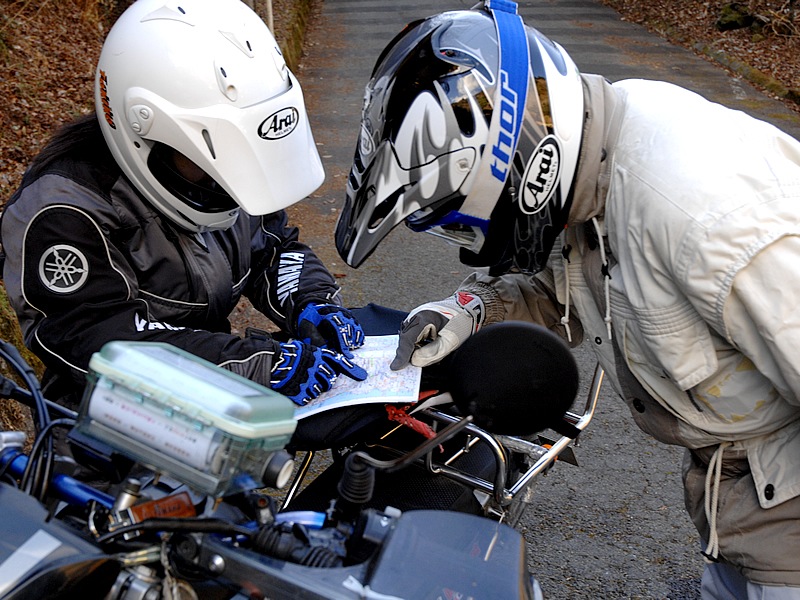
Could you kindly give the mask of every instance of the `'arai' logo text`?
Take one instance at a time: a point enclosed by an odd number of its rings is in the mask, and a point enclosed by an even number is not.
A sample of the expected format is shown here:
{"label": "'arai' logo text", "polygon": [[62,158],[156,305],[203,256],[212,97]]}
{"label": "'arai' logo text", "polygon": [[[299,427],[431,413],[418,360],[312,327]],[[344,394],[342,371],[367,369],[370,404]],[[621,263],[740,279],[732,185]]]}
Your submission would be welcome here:
{"label": "'arai' logo text", "polygon": [[293,107],[286,107],[274,113],[265,119],[260,125],[258,129],[258,133],[261,138],[274,140],[282,138],[290,134],[296,127],[299,121],[299,114],[297,109]]}
{"label": "'arai' logo text", "polygon": [[528,214],[534,214],[541,210],[545,207],[556,192],[560,177],[561,163],[561,149],[558,140],[555,136],[549,135],[542,140],[534,151],[526,167],[519,193],[519,205],[522,212]]}

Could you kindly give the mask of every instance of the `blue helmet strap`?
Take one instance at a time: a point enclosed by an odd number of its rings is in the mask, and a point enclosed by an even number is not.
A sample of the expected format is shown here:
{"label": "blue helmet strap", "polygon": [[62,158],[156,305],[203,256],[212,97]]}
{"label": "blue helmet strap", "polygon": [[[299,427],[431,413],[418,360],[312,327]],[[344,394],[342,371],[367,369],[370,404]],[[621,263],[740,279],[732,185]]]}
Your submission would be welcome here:
{"label": "blue helmet strap", "polygon": [[529,77],[529,47],[522,19],[517,13],[517,4],[509,0],[486,0],[485,7],[494,18],[498,42],[499,66],[493,110],[487,143],[472,187],[459,212],[488,222],[495,204],[492,200],[499,198],[506,184],[518,143],[527,98]]}

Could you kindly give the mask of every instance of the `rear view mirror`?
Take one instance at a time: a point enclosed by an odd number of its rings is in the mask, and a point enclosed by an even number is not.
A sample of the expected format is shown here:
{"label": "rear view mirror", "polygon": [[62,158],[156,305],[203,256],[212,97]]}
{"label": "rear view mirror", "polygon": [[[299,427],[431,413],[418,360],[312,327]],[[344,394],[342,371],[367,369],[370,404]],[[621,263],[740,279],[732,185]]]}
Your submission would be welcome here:
{"label": "rear view mirror", "polygon": [[508,321],[486,327],[467,339],[455,353],[448,365],[450,392],[454,402],[462,414],[473,416],[475,424],[492,433],[506,435],[527,436],[549,428],[569,437],[575,437],[578,431],[563,418],[575,399],[579,384],[579,373],[573,353],[560,337],[544,327],[524,322]]}

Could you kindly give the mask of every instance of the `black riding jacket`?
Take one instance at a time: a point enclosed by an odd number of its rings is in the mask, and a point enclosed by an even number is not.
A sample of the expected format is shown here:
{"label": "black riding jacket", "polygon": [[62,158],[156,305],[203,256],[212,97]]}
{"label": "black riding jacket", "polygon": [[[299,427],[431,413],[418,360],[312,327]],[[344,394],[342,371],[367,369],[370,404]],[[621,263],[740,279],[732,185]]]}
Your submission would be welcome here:
{"label": "black riding jacket", "polygon": [[232,336],[228,317],[243,295],[285,332],[293,335],[299,311],[309,302],[336,302],[339,290],[334,279],[311,249],[298,241],[298,229],[288,226],[285,212],[252,218],[242,212],[234,225],[226,230],[195,234],[179,229],[144,200],[123,175],[109,153],[96,151],[91,158],[66,155],[34,173],[28,172],[3,213],[1,234],[5,260],[3,276],[8,296],[18,316],[26,344],[62,382],[66,377],[77,392],[83,388],[90,356],[110,340],[164,341],[268,386],[275,341]]}

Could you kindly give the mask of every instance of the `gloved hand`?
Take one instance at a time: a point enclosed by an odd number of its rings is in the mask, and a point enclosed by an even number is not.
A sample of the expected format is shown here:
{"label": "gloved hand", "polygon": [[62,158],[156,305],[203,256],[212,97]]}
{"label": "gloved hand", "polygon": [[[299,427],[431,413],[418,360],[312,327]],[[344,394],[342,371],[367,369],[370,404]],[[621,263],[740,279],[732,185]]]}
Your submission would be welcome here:
{"label": "gloved hand", "polygon": [[438,362],[461,345],[468,337],[479,330],[486,318],[486,310],[483,300],[476,294],[470,291],[458,290],[450,297],[443,300],[424,304],[412,310],[402,323],[396,355],[390,366],[391,370],[399,370],[410,364],[422,367]]}
{"label": "gloved hand", "polygon": [[328,349],[316,347],[293,339],[293,341],[278,343],[278,348],[271,371],[270,387],[288,397],[297,404],[302,406],[331,388],[337,377],[342,374],[358,381],[364,380],[368,375],[365,369],[355,364],[343,355]]}
{"label": "gloved hand", "polygon": [[310,303],[301,312],[298,318],[298,336],[303,342],[322,347],[329,347],[349,358],[353,358],[352,350],[362,346],[364,342],[364,331],[350,311],[341,306],[330,304],[320,304]]}

